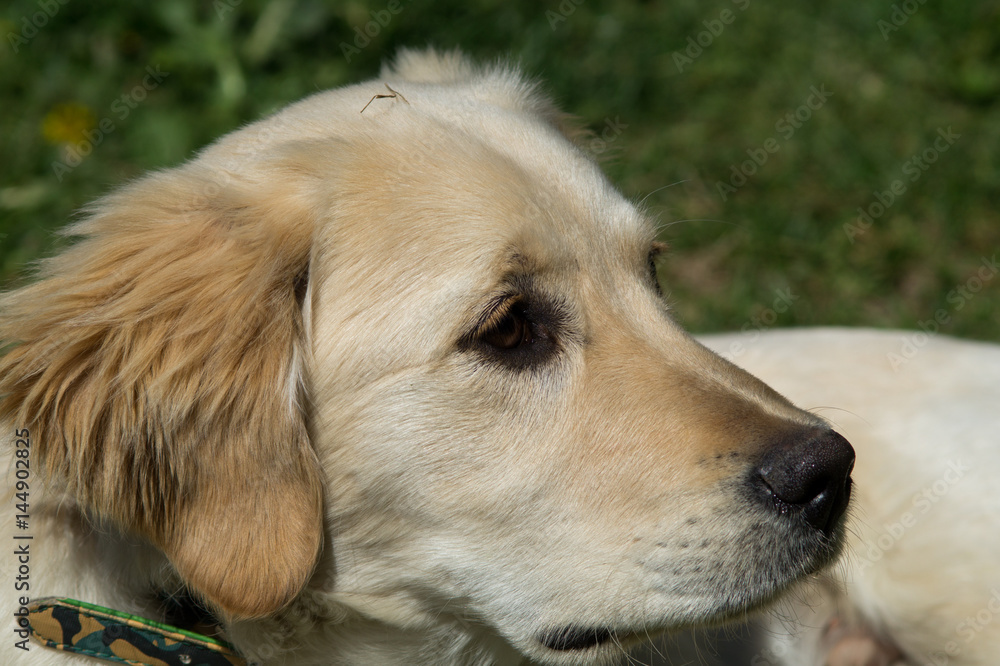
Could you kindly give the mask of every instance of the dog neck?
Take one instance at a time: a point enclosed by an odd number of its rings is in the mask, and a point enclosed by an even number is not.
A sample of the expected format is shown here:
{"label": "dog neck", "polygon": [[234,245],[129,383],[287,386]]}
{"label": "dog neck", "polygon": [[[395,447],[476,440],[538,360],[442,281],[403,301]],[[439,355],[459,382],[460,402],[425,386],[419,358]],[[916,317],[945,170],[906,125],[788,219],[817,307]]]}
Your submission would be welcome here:
{"label": "dog neck", "polygon": [[[261,619],[226,622],[214,615],[185,590],[163,554],[147,543],[124,535],[110,526],[93,522],[63,497],[32,509],[34,542],[73,555],[37,575],[31,590],[79,599],[143,619],[150,624],[170,624],[180,630],[202,635],[211,640],[225,639],[250,664],[311,666],[332,663],[401,665],[450,663],[455,665],[488,663],[506,666],[521,663],[522,659],[509,645],[485,627],[470,627],[443,620],[434,626],[405,627],[369,616],[378,598],[341,592],[328,581],[314,581],[287,607],[275,615]],[[415,660],[414,655],[426,655],[426,661]]]}

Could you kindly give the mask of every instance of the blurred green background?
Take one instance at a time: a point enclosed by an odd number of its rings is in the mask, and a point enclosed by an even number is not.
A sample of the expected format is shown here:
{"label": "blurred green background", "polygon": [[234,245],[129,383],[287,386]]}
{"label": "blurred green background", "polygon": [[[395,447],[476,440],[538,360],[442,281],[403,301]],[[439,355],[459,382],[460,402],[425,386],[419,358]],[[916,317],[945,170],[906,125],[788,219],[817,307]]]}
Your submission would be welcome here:
{"label": "blurred green background", "polygon": [[[945,333],[999,340],[1000,277],[992,260],[1000,251],[1000,2],[937,3],[863,1],[780,3],[739,0],[656,2],[529,2],[525,0],[322,2],[314,0],[165,0],[149,3],[16,0],[0,11],[0,283],[24,275],[25,264],[54,248],[53,232],[86,203],[145,170],[179,164],[212,139],[315,91],[365,79],[401,45],[457,47],[482,60],[510,55],[543,81],[558,102],[604,138],[590,143],[619,187],[657,213],[672,250],[660,264],[660,279],[682,322],[695,331],[820,324],[915,328],[943,308],[948,316]],[[790,308],[770,310],[783,293],[792,295]]]}

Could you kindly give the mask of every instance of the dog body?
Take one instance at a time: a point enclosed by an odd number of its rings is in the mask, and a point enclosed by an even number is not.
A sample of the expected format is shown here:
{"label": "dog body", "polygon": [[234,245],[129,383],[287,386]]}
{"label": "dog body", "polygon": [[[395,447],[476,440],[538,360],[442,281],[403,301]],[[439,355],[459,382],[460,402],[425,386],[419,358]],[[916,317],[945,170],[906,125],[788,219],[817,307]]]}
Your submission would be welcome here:
{"label": "dog body", "polygon": [[855,496],[846,552],[838,564],[788,597],[786,613],[775,613],[770,624],[775,641],[766,655],[766,663],[794,666],[844,666],[870,664],[985,666],[996,663],[1000,650],[1000,563],[996,541],[1000,532],[1000,411],[1000,347],[910,332],[826,329],[706,337],[705,344],[741,365],[802,406],[822,414],[857,447]]}
{"label": "dog body", "polygon": [[[536,88],[507,66],[477,69],[456,54],[406,52],[377,80],[314,96],[220,140],[187,165],[147,177],[98,202],[73,232],[82,240],[41,266],[39,281],[0,300],[0,339],[13,345],[0,360],[0,413],[10,434],[5,453],[13,470],[19,446],[31,452],[30,528],[8,525],[8,534],[31,534],[30,596],[69,597],[168,621],[177,599],[193,596],[215,614],[225,636],[251,661],[269,664],[398,664],[613,663],[630,644],[662,631],[742,617],[833,560],[841,545],[854,451],[829,425],[694,341],[670,317],[648,267],[657,250],[650,220],[612,188],[593,161],[575,147],[564,119]],[[824,406],[791,355],[762,369],[807,407]],[[3,663],[65,664],[79,657],[0,643]],[[883,434],[859,429],[856,434],[874,449]],[[18,609],[21,597],[7,587],[4,607]],[[20,564],[0,559],[12,581]],[[800,333],[802,346],[828,337]]]}

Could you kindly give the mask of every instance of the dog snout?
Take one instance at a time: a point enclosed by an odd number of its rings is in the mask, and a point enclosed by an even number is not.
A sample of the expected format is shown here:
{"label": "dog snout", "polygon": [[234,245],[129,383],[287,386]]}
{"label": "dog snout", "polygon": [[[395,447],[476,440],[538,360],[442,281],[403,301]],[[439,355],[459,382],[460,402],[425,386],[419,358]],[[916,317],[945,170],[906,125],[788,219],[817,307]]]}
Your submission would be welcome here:
{"label": "dog snout", "polygon": [[751,480],[766,502],[770,503],[779,513],[798,515],[812,527],[830,536],[849,504],[852,480],[850,475],[855,461],[854,449],[847,440],[832,430],[824,429],[811,431],[802,436],[785,438],[766,452],[755,469]]}

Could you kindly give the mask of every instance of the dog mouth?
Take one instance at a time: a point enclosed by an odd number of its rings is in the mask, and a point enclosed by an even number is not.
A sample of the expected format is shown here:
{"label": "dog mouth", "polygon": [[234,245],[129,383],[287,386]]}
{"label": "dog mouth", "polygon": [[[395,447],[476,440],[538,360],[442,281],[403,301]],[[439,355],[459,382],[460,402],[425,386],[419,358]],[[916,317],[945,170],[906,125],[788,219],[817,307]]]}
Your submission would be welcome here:
{"label": "dog mouth", "polygon": [[538,641],[547,648],[557,651],[569,651],[584,650],[599,646],[610,641],[615,638],[615,634],[611,629],[603,627],[591,627],[567,626],[546,630],[538,636]]}
{"label": "dog mouth", "polygon": [[632,631],[619,631],[606,627],[590,627],[572,625],[568,626],[552,628],[541,633],[537,638],[538,642],[548,649],[561,652],[586,650],[599,647],[610,642],[620,645],[626,642],[640,639],[639,633]]}

